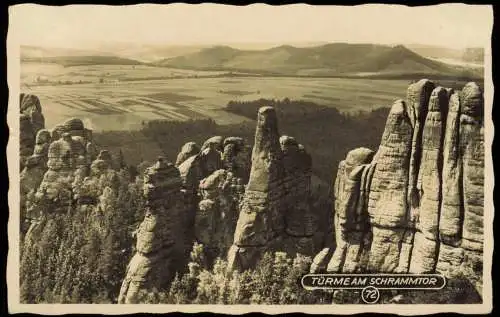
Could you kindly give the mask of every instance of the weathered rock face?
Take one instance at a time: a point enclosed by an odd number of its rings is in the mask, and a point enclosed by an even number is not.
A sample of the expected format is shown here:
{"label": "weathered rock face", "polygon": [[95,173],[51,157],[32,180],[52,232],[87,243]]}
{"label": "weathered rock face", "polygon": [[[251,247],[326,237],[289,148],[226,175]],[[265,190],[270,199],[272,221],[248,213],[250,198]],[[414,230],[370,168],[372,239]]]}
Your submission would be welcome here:
{"label": "weathered rock face", "polygon": [[118,301],[120,303],[134,303],[140,290],[163,289],[169,284],[175,273],[178,265],[175,261],[184,256],[183,231],[183,221],[182,214],[184,210],[181,188],[183,183],[179,171],[173,164],[168,162],[163,158],[159,158],[155,164],[146,170],[144,177],[144,192],[147,206],[146,215],[137,232],[136,253],[131,260],[127,269],[127,273],[122,285]]}
{"label": "weathered rock face", "polygon": [[413,130],[412,142],[410,156],[409,174],[408,203],[412,208],[418,204],[418,194],[417,185],[421,156],[422,134],[424,122],[426,119],[428,108],[428,103],[431,93],[434,88],[434,84],[428,80],[424,79],[410,85],[407,91],[407,98],[408,114]]}
{"label": "weathered rock face", "polygon": [[68,134],[64,134],[60,139],[51,143],[48,153],[47,171],[44,175],[43,179],[35,195],[35,201],[34,206],[38,207],[43,213],[50,212],[66,212],[71,205],[72,201],[72,184],[74,177],[74,166],[72,152],[72,137]]}
{"label": "weathered rock face", "polygon": [[[84,180],[89,174],[89,168],[96,151],[91,142],[91,135],[80,119],[71,119],[49,131],[45,129],[38,129],[42,124],[37,125],[38,130],[31,155],[27,159],[27,164],[21,174],[21,208],[25,218],[34,220],[52,213],[66,213],[76,200],[77,204],[81,197],[81,193],[86,191],[82,187]],[[38,98],[27,95],[21,95],[22,110],[29,114],[36,118],[34,114],[41,110]],[[92,187],[91,191],[97,193],[93,199],[97,199],[108,184],[104,186]],[[111,160],[108,152],[107,163]],[[116,189],[116,185],[110,186]]]}
{"label": "weathered rock face", "polygon": [[86,162],[86,158],[82,158],[81,161],[82,165],[77,166],[75,173],[75,177],[72,185],[73,189],[73,194],[80,211],[84,211],[98,206],[99,198],[105,189],[108,188],[108,195],[116,195],[117,192],[120,185],[120,180],[117,172],[111,166],[112,159],[110,153],[105,150],[101,151],[96,160],[94,160],[89,168],[83,163]]}
{"label": "weathered rock face", "polygon": [[[237,221],[233,218],[241,196],[235,188],[242,187],[242,180],[248,178],[247,163],[248,158],[244,154],[245,147],[242,138],[230,137],[224,140],[221,136],[214,136],[205,141],[200,150],[194,142],[185,143],[177,157],[178,168],[183,182],[182,187],[183,199],[185,207],[183,229],[184,227],[184,241],[186,256],[188,256],[194,240],[203,243],[207,258],[213,258],[217,256],[224,256],[232,241],[227,243],[227,236],[231,236]],[[218,182],[224,177],[224,186],[219,188]],[[217,229],[211,226],[212,223],[217,223]],[[210,191],[214,194],[206,196]],[[224,176],[221,176],[220,172],[224,172]],[[202,224],[208,224],[205,228]]]}
{"label": "weathered rock face", "polygon": [[86,141],[84,143],[86,144],[92,140],[92,130],[85,128],[82,120],[77,118],[72,118],[67,120],[63,123],[56,126],[52,129],[52,139],[57,140],[63,133],[68,133],[72,136],[77,136],[82,138]]}
{"label": "weathered rock face", "polygon": [[185,144],[184,145],[181,150],[177,157],[176,164],[174,165],[178,166],[188,159],[190,157],[199,153],[200,149],[195,142],[189,142]]}
{"label": "weathered rock face", "polygon": [[273,107],[262,107],[259,111],[252,155],[250,175],[240,207],[239,215],[234,236],[234,241],[228,255],[229,266],[234,269],[245,269],[253,266],[264,251],[269,250],[283,250],[291,253],[298,252],[314,252],[312,237],[315,231],[313,218],[308,203],[308,198],[310,187],[311,161],[310,156],[304,151],[303,147],[290,137],[282,137],[280,142],[276,113]]}
{"label": "weathered rock face", "polygon": [[202,175],[209,175],[217,170],[222,168],[222,156],[221,147],[216,143],[208,143],[208,145],[203,147],[199,154],[200,164]]}
{"label": "weathered rock face", "polygon": [[183,187],[190,195],[194,195],[198,190],[199,183],[201,180],[217,170],[222,168],[222,137],[216,136],[205,141],[201,149],[200,150],[194,142],[189,142],[184,145],[177,157],[177,165],[183,180]]}
{"label": "weathered rock face", "polygon": [[44,129],[40,129],[37,134],[33,154],[29,157],[28,157],[25,163],[25,167],[20,175],[21,195],[23,196],[32,191],[36,191],[42,180],[43,176],[47,169],[48,153],[50,142],[50,132]]}
{"label": "weathered rock face", "polygon": [[408,175],[413,133],[408,115],[406,104],[400,100],[393,105],[389,114],[380,147],[373,160],[374,165],[369,194],[368,212],[373,235],[368,266],[370,270],[392,271],[397,268],[400,260],[399,255],[399,246],[402,241],[407,224],[407,214],[408,206],[406,198],[408,183]]}
{"label": "weathered rock face", "polygon": [[33,154],[33,152],[36,142],[35,142],[38,131],[45,128],[45,120],[42,112],[42,108],[38,97],[34,95],[21,93],[20,96],[20,163],[20,169],[23,170],[26,159]]}
{"label": "weathered rock face", "polygon": [[[445,140],[445,151],[448,144],[451,148],[449,152],[453,154],[444,158],[443,175],[443,199],[449,191],[454,200],[443,200],[442,207],[447,212],[440,217],[439,228],[441,239],[437,269],[441,271],[451,271],[466,260],[471,261],[477,266],[482,267],[484,212],[484,133],[483,112],[484,102],[482,92],[476,83],[468,83],[463,89],[459,98],[452,98],[453,102],[460,101],[458,114],[451,109],[456,110],[456,105],[450,106],[450,116],[455,120],[454,131],[446,134],[452,136]],[[453,156],[458,154],[457,163],[452,162]],[[450,179],[445,178],[445,173],[451,175]]]}
{"label": "weathered rock face", "polygon": [[[216,256],[226,257],[227,251],[232,244],[235,229],[238,218],[239,206],[243,196],[245,182],[248,180],[250,158],[244,140],[239,137],[227,137],[224,141],[220,135],[207,140],[199,154],[188,159],[179,167],[182,175],[195,175],[190,183],[199,185],[198,190],[199,202],[197,203],[194,227],[194,235],[197,242],[203,244],[206,259],[209,265]],[[189,174],[183,171],[194,171]],[[185,169],[186,165],[193,167]]]}
{"label": "weathered rock face", "polygon": [[345,160],[340,162],[336,180],[334,187],[335,203],[335,218],[334,222],[337,246],[330,260],[327,265],[323,258],[328,254],[329,250],[325,250],[315,259],[319,267],[314,270],[325,269],[326,264],[329,272],[354,272],[358,270],[361,265],[360,262],[365,242],[368,237],[367,231],[368,227],[368,218],[366,213],[368,200],[367,182],[370,162],[374,154],[372,150],[365,148],[359,148],[349,152]]}
{"label": "weathered rock face", "polygon": [[29,115],[32,122],[33,122],[35,130],[39,130],[43,128],[45,121],[42,113],[42,109],[39,98],[37,96],[30,94],[20,93],[20,112]]}
{"label": "weathered rock face", "polygon": [[205,173],[202,164],[201,155],[197,154],[190,157],[183,162],[178,167],[181,177],[183,181],[183,188],[194,197],[194,196],[197,191],[199,184],[200,180],[203,178]]}
{"label": "weathered rock face", "polygon": [[48,149],[50,145],[50,143],[51,135],[49,131],[45,129],[40,129],[37,133],[34,150],[33,152],[33,156],[35,156],[43,158],[44,162],[42,162],[46,165],[47,161]]}
{"label": "weathered rock face", "polygon": [[282,184],[283,173],[282,152],[280,147],[276,113],[272,107],[264,107],[259,110],[254,145],[252,153],[252,165],[248,183],[246,187],[234,236],[234,243],[229,252],[228,258],[230,267],[237,269],[245,269],[253,265],[272,239],[277,237],[284,229],[284,219],[280,204],[280,195],[283,195]]}
{"label": "weathered rock face", "polygon": [[484,182],[484,139],[483,116],[483,98],[482,93],[479,88],[475,83],[468,83],[463,90],[463,97],[462,110],[460,118],[460,136],[459,149],[462,157],[463,171],[463,193],[464,215],[462,233],[462,246],[467,249],[479,251],[483,250],[483,216],[484,198],[483,194]]}
{"label": "weathered rock face", "polygon": [[450,97],[445,134],[444,136],[443,153],[442,184],[441,218],[439,225],[439,233],[443,243],[454,246],[459,246],[461,238],[461,206],[462,202],[461,198],[462,160],[458,150],[459,138],[459,133],[460,113],[461,109],[459,93],[455,91]]}
{"label": "weathered rock face", "polygon": [[418,212],[416,222],[413,251],[412,249],[409,271],[412,272],[422,273],[434,271],[437,258],[436,256],[437,252],[440,205],[442,197],[441,188],[443,157],[443,151],[444,129],[446,125],[446,118],[449,100],[447,91],[443,87],[438,87],[433,91],[429,101],[428,112],[423,127],[421,153],[421,160],[418,177],[417,190],[419,199]]}
{"label": "weathered rock face", "polygon": [[21,114],[20,119],[20,167],[21,171],[25,166],[25,162],[32,153],[34,148],[35,141],[35,137],[34,139],[35,133],[32,124],[28,115]]}
{"label": "weathered rock face", "polygon": [[239,137],[229,137],[224,140],[223,146],[222,161],[223,168],[227,170],[232,172],[236,177],[241,178],[243,183],[247,184],[250,171],[250,167],[251,153],[248,148],[243,139]]}
{"label": "weathered rock face", "polygon": [[482,261],[484,193],[484,158],[483,97],[481,89],[474,83],[469,83],[459,92],[436,86],[431,82],[424,80],[410,86],[407,101],[397,101],[390,111],[379,149],[373,157],[370,150],[362,148],[351,151],[345,160],[340,163],[334,187],[336,247],[323,249],[314,259],[311,271],[348,272],[360,271],[418,273],[439,271],[445,274],[457,269],[467,260],[480,270]]}
{"label": "weathered rock face", "polygon": [[202,146],[201,149],[201,151],[203,151],[208,148],[212,148],[220,152],[222,152],[224,143],[223,144],[224,140],[222,136],[213,136],[205,141]]}
{"label": "weathered rock face", "polygon": [[218,256],[225,257],[229,248],[232,244],[236,225],[238,217],[238,208],[244,192],[244,186],[241,179],[235,176],[231,171],[220,169],[201,181],[199,188],[202,199],[199,204],[195,220],[195,237],[198,242],[204,245],[209,261]]}

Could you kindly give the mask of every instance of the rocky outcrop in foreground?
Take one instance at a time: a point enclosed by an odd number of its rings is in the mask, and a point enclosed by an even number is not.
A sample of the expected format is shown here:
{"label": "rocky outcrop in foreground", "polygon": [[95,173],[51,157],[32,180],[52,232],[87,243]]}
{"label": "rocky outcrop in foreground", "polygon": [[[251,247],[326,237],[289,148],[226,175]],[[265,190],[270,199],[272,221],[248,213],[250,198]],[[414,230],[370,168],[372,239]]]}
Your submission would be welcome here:
{"label": "rocky outcrop in foreground", "polygon": [[136,253],[128,265],[127,272],[120,292],[119,303],[134,303],[141,291],[166,288],[176,273],[185,269],[192,246],[195,241],[203,245],[206,257],[210,261],[218,257],[225,257],[227,250],[231,245],[237,218],[238,207],[244,187],[243,183],[247,162],[244,142],[241,138],[231,137],[225,139],[220,136],[215,136],[205,141],[201,148],[193,142],[186,143],[178,154],[175,166],[162,157],[156,164],[146,170],[144,175],[144,191],[147,201],[146,215],[137,232],[137,242]]}
{"label": "rocky outcrop in foreground", "polygon": [[229,267],[233,269],[243,270],[254,266],[264,251],[283,250],[293,254],[298,253],[307,254],[314,251],[313,238],[315,231],[315,225],[308,201],[310,192],[311,158],[300,144],[293,138],[286,136],[280,138],[276,113],[273,107],[262,107],[258,113],[257,125],[252,156],[250,176],[240,205],[238,221],[235,229],[234,240],[228,255]]}
{"label": "rocky outcrop in foreground", "polygon": [[211,261],[217,257],[224,257],[231,244],[237,217],[238,206],[244,187],[242,181],[245,177],[246,158],[243,139],[232,137],[224,139],[219,135],[206,140],[200,149],[194,142],[185,143],[176,159],[176,166],[161,157],[152,167],[146,169],[144,175],[144,194],[146,198],[146,215],[137,232],[136,253],[127,267],[127,272],[120,291],[118,303],[133,303],[137,301],[141,291],[149,291],[153,289],[166,289],[176,273],[185,269],[192,246],[195,241],[203,245],[206,258]]}
{"label": "rocky outcrop in foreground", "polygon": [[184,230],[182,221],[185,210],[181,193],[182,180],[178,169],[161,156],[154,165],[146,170],[144,177],[144,194],[146,198],[146,215],[137,232],[137,238],[136,251],[127,268],[127,272],[121,288],[118,303],[134,303],[141,290],[150,290],[154,287],[161,289],[167,287],[176,272],[176,261],[183,257],[184,250],[182,245]]}
{"label": "rocky outcrop in foreground", "polygon": [[469,83],[460,91],[439,87],[427,80],[422,80],[408,87],[407,101],[399,100],[394,103],[388,117],[379,149],[376,153],[366,148],[353,149],[340,164],[334,186],[336,247],[325,249],[316,255],[311,272],[361,272],[365,271],[411,273],[441,272],[446,274],[467,263],[481,270],[483,245],[484,179],[484,160],[483,93],[477,84]]}

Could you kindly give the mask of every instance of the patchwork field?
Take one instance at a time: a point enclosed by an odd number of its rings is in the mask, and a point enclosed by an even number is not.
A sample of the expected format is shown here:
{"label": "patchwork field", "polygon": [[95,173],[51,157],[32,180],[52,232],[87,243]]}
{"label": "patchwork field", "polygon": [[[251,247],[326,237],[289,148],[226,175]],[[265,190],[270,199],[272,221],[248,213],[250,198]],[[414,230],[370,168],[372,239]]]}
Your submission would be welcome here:
{"label": "patchwork field", "polygon": [[[249,119],[224,111],[224,106],[232,100],[283,99],[302,99],[333,107],[344,112],[367,110],[390,105],[395,99],[403,98],[408,84],[408,80],[381,80],[334,78],[266,77],[204,77],[218,74],[211,72],[177,71],[161,67],[131,66],[100,66],[70,67],[42,64],[38,67],[32,64],[26,64],[21,67],[22,92],[32,93],[38,95],[43,105],[48,128],[75,115],[83,119],[95,130],[110,130],[139,129],[144,121],[156,119],[184,121],[197,118],[212,118],[219,124],[236,124]],[[70,78],[75,82],[84,77],[83,83],[63,84],[54,84]],[[169,77],[162,79],[130,79],[160,77],[159,73]],[[48,82],[42,84],[32,80],[38,77]],[[99,82],[101,74],[106,74],[106,80]]]}

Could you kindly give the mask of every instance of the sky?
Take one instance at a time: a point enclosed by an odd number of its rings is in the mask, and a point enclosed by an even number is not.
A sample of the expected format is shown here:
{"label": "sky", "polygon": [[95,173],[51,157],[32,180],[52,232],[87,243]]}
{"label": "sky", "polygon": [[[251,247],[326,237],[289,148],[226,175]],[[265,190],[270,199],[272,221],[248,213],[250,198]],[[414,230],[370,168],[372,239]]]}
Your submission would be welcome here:
{"label": "sky", "polygon": [[78,48],[88,48],[105,43],[117,42],[121,43],[175,45],[247,43],[270,43],[281,44],[305,42],[336,42],[390,44],[419,44],[443,46],[453,48],[482,47],[490,40],[493,20],[493,15],[491,6],[456,4],[446,4],[418,7],[408,7],[399,5],[315,6],[301,4],[281,6],[271,6],[263,4],[255,4],[247,6],[232,6],[216,4],[173,4],[163,5],[147,4],[124,6],[81,5],[55,6],[44,6],[32,4],[21,4],[9,8],[9,32],[20,44],[51,47]]}

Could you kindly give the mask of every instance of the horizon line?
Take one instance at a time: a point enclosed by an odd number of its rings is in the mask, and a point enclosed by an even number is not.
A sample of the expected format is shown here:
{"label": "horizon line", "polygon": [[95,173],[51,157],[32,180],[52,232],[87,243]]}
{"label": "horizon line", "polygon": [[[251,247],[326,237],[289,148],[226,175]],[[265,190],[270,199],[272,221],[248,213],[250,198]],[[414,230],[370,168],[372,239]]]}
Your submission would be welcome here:
{"label": "horizon line", "polygon": [[307,45],[307,47],[317,47],[332,44],[370,45],[388,46],[392,47],[400,45],[405,47],[410,46],[421,46],[431,48],[451,49],[460,50],[475,48],[485,48],[477,45],[467,46],[461,46],[443,45],[429,44],[418,42],[400,43],[402,42],[386,43],[382,43],[362,41],[325,41],[285,41],[281,42],[275,41],[242,41],[220,42],[189,42],[169,43],[147,42],[125,41],[89,41],[85,44],[77,47],[73,46],[48,45],[27,43],[19,43],[20,46],[27,46],[43,48],[58,49],[91,50],[98,50],[102,46],[109,47],[114,45],[145,46],[154,46],[158,47],[165,46],[179,47],[184,46],[190,46],[194,47],[199,46],[213,47],[222,46],[226,46],[234,48],[235,45],[269,45],[269,48],[277,48],[283,46],[290,46],[298,48],[306,48],[300,45]]}

